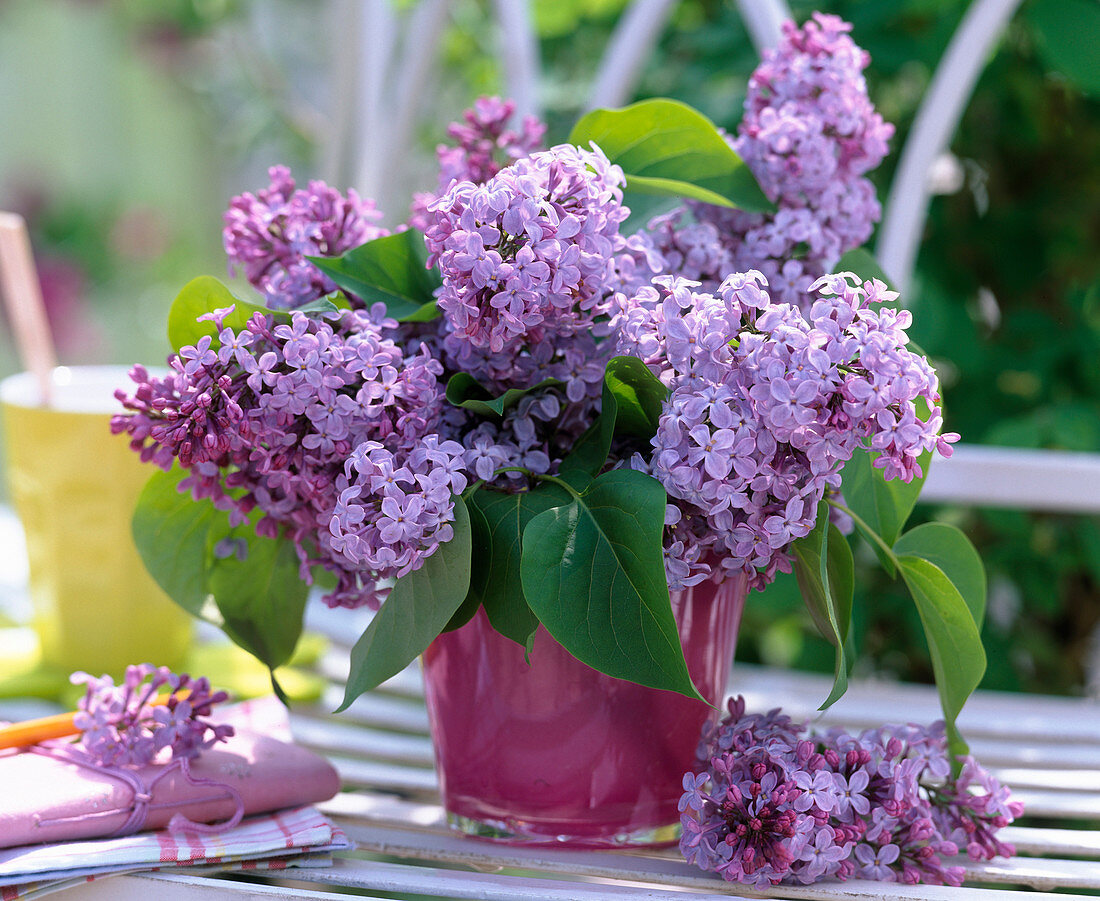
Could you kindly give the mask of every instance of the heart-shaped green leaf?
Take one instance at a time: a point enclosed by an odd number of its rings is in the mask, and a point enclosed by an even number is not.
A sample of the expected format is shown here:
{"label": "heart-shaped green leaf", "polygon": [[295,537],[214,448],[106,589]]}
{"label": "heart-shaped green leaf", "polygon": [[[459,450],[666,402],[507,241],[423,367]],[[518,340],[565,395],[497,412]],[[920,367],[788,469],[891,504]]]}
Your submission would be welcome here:
{"label": "heart-shaped green leaf", "polygon": [[285,538],[273,539],[256,535],[253,524],[231,527],[227,512],[216,509],[209,499],[194,501],[188,492],[180,493],[176,488],[186,473],[176,469],[154,474],[140,496],[132,522],[133,539],[147,569],[167,595],[193,615],[220,626],[233,641],[273,669],[288,661],[299,638],[308,588],[299,576],[298,559],[293,544]]}
{"label": "heart-shaped green leaf", "polygon": [[663,563],[662,538],[666,499],[664,487],[652,477],[627,468],[601,474],[567,504],[552,508],[530,520],[522,536],[521,576],[524,594],[532,610],[554,638],[577,659],[606,674],[654,688],[672,690],[691,697],[699,697],[688,672],[672,611]]}
{"label": "heart-shaped green leaf", "polygon": [[[858,451],[842,470],[842,491],[846,505],[871,529],[879,535],[888,547],[894,544],[902,530],[918,498],[931,462],[931,454],[926,452],[918,459],[923,474],[907,483],[897,479],[885,480],[884,470],[872,465],[879,455]],[[896,575],[894,563],[878,543],[867,537],[883,566],[891,576]],[[863,532],[863,527],[857,521],[857,525]]]}
{"label": "heart-shaped green leaf", "polygon": [[722,206],[760,212],[775,210],[749,169],[710,120],[688,105],[668,99],[651,99],[618,110],[598,109],[586,114],[575,126],[569,137],[569,143],[587,147],[592,141],[616,164],[622,168],[627,180],[627,192],[688,197]]}
{"label": "heart-shaped green leaf", "polygon": [[357,296],[368,306],[377,302],[385,303],[389,315],[401,321],[425,321],[438,315],[434,303],[433,292],[441,283],[437,272],[426,267],[427,256],[423,236],[419,231],[410,230],[372,240],[348,251],[339,257],[307,257],[311,262],[342,289]]}
{"label": "heart-shaped green leaf", "polygon": [[594,477],[605,464],[615,434],[640,438],[647,442],[655,434],[668,390],[639,358],[627,356],[618,356],[611,359],[605,369],[602,402],[600,415],[574,445],[573,449],[560,466],[562,472],[579,471]]}
{"label": "heart-shaped green leaf", "polygon": [[936,682],[945,718],[951,755],[966,754],[966,745],[956,726],[956,719],[967,699],[980,682],[985,671],[986,659],[977,625],[966,602],[949,577],[934,563],[916,556],[903,556],[898,559],[901,574],[916,603],[928,643]]}
{"label": "heart-shaped green leaf", "polygon": [[616,356],[608,362],[605,372],[605,380],[616,400],[616,415],[615,430],[617,434],[628,434],[648,441],[656,432],[664,404],[670,391],[640,358],[629,356]]}
{"label": "heart-shaped green leaf", "polygon": [[590,477],[595,477],[605,465],[613,439],[617,417],[617,406],[615,397],[605,378],[602,393],[601,412],[575,443],[570,453],[560,464],[560,473],[565,474],[572,472],[582,473]]}
{"label": "heart-shaped green leaf", "polygon": [[[200,276],[187,283],[174,300],[168,315],[168,340],[177,353],[185,346],[196,345],[203,336],[210,336],[213,349],[220,347],[219,332],[214,323],[207,318],[199,322],[199,316],[232,306],[234,310],[223,319],[223,326],[238,332],[245,328],[254,314],[258,312],[282,322],[290,322],[291,311],[275,311],[237,298],[220,280],[209,276]],[[309,316],[318,316],[338,312],[347,302],[337,303],[333,296],[317,299],[292,311]]]}
{"label": "heart-shaped green leaf", "polygon": [[494,567],[492,538],[484,515],[472,501],[473,491],[468,490],[463,494],[471,526],[471,564],[470,583],[466,598],[452,616],[444,628],[444,632],[454,631],[465,625],[474,617],[481,606],[487,580]]}
{"label": "heart-shaped green leaf", "polygon": [[216,310],[233,306],[235,310],[227,316],[224,325],[238,331],[244,327],[255,312],[270,314],[270,310],[237,298],[220,280],[210,276],[200,276],[187,283],[181,290],[173,302],[168,315],[168,340],[177,353],[185,346],[196,345],[203,336],[210,336],[212,340],[211,347],[219,347],[218,331],[213,322],[208,320],[198,321],[198,317]]}
{"label": "heart-shaped green leaf", "polygon": [[935,565],[945,574],[959,592],[969,609],[977,627],[981,630],[985,613],[987,584],[985,570],[979,554],[968,538],[955,526],[939,522],[930,522],[916,527],[902,535],[894,545],[893,550],[898,557],[907,556],[919,557]]}
{"label": "heart-shaped green leaf", "polygon": [[308,587],[300,577],[298,556],[293,544],[285,539],[273,540],[256,536],[250,525],[239,538],[247,544],[243,561],[237,554],[222,558],[215,552],[208,571],[207,587],[222,617],[221,628],[234,642],[273,669],[290,661],[300,636],[304,607],[308,597]]}
{"label": "heart-shaped green leaf", "polygon": [[472,537],[470,519],[465,502],[459,497],[454,497],[453,538],[439,546],[420,568],[398,579],[389,595],[352,650],[350,672],[345,687],[345,696],[337,712],[345,709],[361,694],[376,687],[408,666],[446,627],[467,596],[470,583]]}
{"label": "heart-shaped green leaf", "polygon": [[471,517],[482,516],[487,529],[487,548],[480,553],[480,542],[475,541],[474,560],[474,576],[484,572],[483,578],[472,580],[471,595],[479,595],[492,627],[502,635],[526,647],[538,626],[539,621],[525,600],[521,577],[522,537],[527,524],[538,514],[570,502],[570,496],[565,489],[544,481],[531,491],[511,493],[480,489],[469,497]]}

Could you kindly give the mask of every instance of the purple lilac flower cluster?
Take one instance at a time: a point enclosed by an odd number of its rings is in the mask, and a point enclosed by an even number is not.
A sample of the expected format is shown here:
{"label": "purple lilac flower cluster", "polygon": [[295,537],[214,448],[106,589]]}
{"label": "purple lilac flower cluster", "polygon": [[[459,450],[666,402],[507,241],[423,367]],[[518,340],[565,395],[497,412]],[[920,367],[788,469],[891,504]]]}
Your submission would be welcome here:
{"label": "purple lilac flower cluster", "polygon": [[997,831],[1023,814],[1023,804],[1009,799],[1009,791],[969,757],[963,759],[960,775],[953,778],[941,722],[928,729],[916,725],[889,726],[852,736],[837,730],[811,739],[802,737],[806,730],[775,709],[766,715],[746,714],[744,698],[735,698],[723,723],[705,731],[699,750],[699,772],[685,774],[680,805],[683,834],[679,845],[687,861],[732,881],[763,887],[783,882],[808,884],[828,877],[961,885],[964,869],[945,860],[965,851],[973,861],[1015,854],[1013,847],[997,839]]}
{"label": "purple lilac flower cluster", "polygon": [[[240,331],[224,327],[225,309],[212,315],[219,333],[217,343],[206,336],[171,359],[169,375],[157,378],[138,366],[131,374],[138,386],[132,396],[118,395],[131,414],[116,416],[111,427],[130,436],[132,447],[167,471],[175,458],[190,472],[182,484],[197,498],[208,497],[240,523],[257,507],[262,515],[255,527],[261,535],[275,536],[281,530],[296,544],[307,581],[310,566],[320,565],[337,575],[338,586],[325,597],[331,605],[357,606],[381,601],[376,582],[408,572],[450,535],[444,525],[451,517],[450,491],[466,487],[456,457],[462,448],[437,438],[443,403],[440,365],[423,347],[412,353],[385,335],[398,327],[379,304],[370,310],[345,311],[334,324],[295,313],[287,325],[257,312]],[[369,552],[362,541],[366,529],[378,536],[379,546]]]}
{"label": "purple lilac flower cluster", "polygon": [[[666,566],[671,588],[692,585],[720,572],[746,571],[756,588],[768,584],[778,569],[789,570],[788,545],[811,532],[823,494],[840,487],[840,468],[860,448],[878,453],[874,465],[884,469],[886,477],[908,481],[921,472],[917,457],[935,448],[947,457],[956,434],[940,435],[937,380],[926,360],[906,349],[910,313],[880,305],[897,297],[877,279],[864,283],[849,273],[825,276],[811,286],[808,311],[770,299],[762,274],[755,272],[730,275],[713,294],[697,291],[698,282],[663,276],[628,300],[620,297],[619,352],[639,356],[670,389],[648,460],[637,454],[630,465],[654,475],[668,490]],[[918,417],[916,403],[922,399],[933,412],[925,422]]]}
{"label": "purple lilac flower cluster", "polygon": [[457,182],[428,209],[431,218],[425,232],[430,264],[439,264],[443,285],[438,294],[438,304],[457,338],[473,352],[491,353],[497,360],[515,357],[521,348],[590,332],[599,317],[607,315],[611,292],[616,288],[614,254],[623,248],[618,226],[628,215],[622,204],[623,173],[598,150],[587,151],[568,144],[518,160],[482,186],[469,181]]}
{"label": "purple lilac flower cluster", "polygon": [[[234,734],[233,726],[209,722],[213,706],[226,700],[228,696],[224,691],[212,692],[208,679],[175,674],[164,667],[142,664],[128,666],[122,684],[117,686],[108,675],[97,678],[81,671],[71,676],[73,684],[86,685],[86,693],[79,702],[73,725],[81,731],[80,744],[95,762],[103,766],[142,766],[150,763],[167,748],[173,760],[191,758]],[[153,704],[161,693],[168,695],[166,702]]]}
{"label": "purple lilac flower cluster", "polygon": [[414,196],[409,225],[422,231],[426,229],[430,221],[427,207],[456,181],[467,181],[481,185],[497,174],[503,167],[540,149],[547,126],[534,116],[525,116],[517,131],[507,127],[515,109],[514,102],[494,97],[481,97],[463,115],[463,121],[451,123],[447,129],[448,136],[458,143],[454,146],[439,144],[436,153],[440,168],[437,193],[419,193]]}
{"label": "purple lilac flower cluster", "polygon": [[470,373],[494,393],[555,380],[561,384],[525,399],[499,422],[481,422],[463,438],[471,468],[482,479],[500,466],[522,466],[540,474],[552,471],[598,410],[605,362],[613,352],[614,342],[599,340],[608,334],[613,293],[620,285],[616,259],[626,246],[618,228],[629,212],[622,206],[623,173],[601,153],[563,145],[518,160],[481,186],[471,181],[457,182],[427,209],[430,220],[425,233],[431,261],[439,263],[443,284],[437,296],[444,320],[441,350],[446,367]]}
{"label": "purple lilac flower cluster", "polygon": [[371,200],[363,200],[351,189],[344,195],[320,181],[311,181],[306,189],[297,189],[289,169],[284,166],[274,166],[269,171],[270,185],[256,194],[245,193],[234,198],[224,216],[223,244],[232,269],[239,266],[250,283],[265,295],[267,305],[273,309],[291,309],[301,306],[336,290],[336,285],[307,260],[306,256],[336,256],[367,241],[389,234],[387,230],[375,224],[382,216]]}
{"label": "purple lilac flower cluster", "polygon": [[801,29],[787,21],[778,47],[767,53],[751,78],[737,137],[730,142],[779,209],[773,214],[755,214],[696,203],[690,204],[693,221],[683,208],[651,223],[648,238],[664,261],[663,271],[702,281],[710,288],[730,273],[758,269],[765,274],[774,300],[795,305],[803,302],[811,282],[831,269],[844,252],[865,243],[881,213],[872,184],[864,175],[882,161],[894,129],[877,114],[868,97],[863,71],[870,59],[849,37],[850,26],[835,16],[817,13]]}

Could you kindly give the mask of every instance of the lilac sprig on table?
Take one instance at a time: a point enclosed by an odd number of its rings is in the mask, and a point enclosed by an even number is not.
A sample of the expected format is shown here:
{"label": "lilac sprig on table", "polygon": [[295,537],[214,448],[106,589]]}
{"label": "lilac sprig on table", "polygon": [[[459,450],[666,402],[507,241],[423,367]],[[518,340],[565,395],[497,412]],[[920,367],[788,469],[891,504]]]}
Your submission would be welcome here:
{"label": "lilac sprig on table", "polygon": [[730,881],[764,887],[782,882],[807,884],[828,878],[858,878],[900,882],[961,885],[965,869],[949,860],[964,851],[972,861],[1015,854],[1013,847],[997,838],[997,831],[1023,814],[1023,804],[1009,798],[1009,791],[970,757],[964,758],[959,775],[953,776],[943,724],[887,726],[853,736],[838,730],[806,738],[806,728],[774,709],[766,714],[747,714],[743,697],[729,702],[729,714],[719,725],[708,727],[699,746],[699,771],[685,774],[680,805],[683,833],[679,847],[687,860]]}
{"label": "lilac sprig on table", "polygon": [[[142,766],[152,763],[166,748],[172,760],[190,759],[234,734],[232,725],[212,723],[209,719],[214,706],[228,699],[225,691],[213,691],[207,678],[173,673],[165,667],[141,664],[128,666],[122,683],[116,686],[110,676],[94,677],[81,671],[71,676],[73,684],[87,686],[74,717],[74,726],[81,732],[79,744],[92,760],[100,766]],[[163,703],[151,703],[161,694],[169,695]]]}
{"label": "lilac sprig on table", "polygon": [[862,73],[871,58],[850,39],[851,26],[835,16],[816,13],[801,29],[786,21],[778,46],[767,52],[749,81],[743,117],[731,142],[778,208],[774,213],[753,213],[694,202],[651,223],[645,235],[664,264],[653,270],[675,273],[700,282],[710,291],[729,273],[757,269],[767,278],[772,298],[777,302],[804,305],[811,282],[829,271],[845,252],[864,244],[882,213],[867,173],[881,163],[894,130],[873,108]]}

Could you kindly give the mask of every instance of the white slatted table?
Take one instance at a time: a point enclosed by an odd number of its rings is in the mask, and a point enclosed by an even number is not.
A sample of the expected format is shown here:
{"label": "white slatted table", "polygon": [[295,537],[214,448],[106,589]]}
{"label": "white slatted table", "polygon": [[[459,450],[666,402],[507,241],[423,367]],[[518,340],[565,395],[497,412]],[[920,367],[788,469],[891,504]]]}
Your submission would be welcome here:
{"label": "white slatted table", "polygon": [[[213,877],[151,876],[121,877],[71,890],[72,899],[124,898],[191,899],[232,897],[320,898],[354,890],[362,896],[505,899],[711,899],[757,895],[707,875],[683,862],[674,850],[649,853],[502,846],[448,833],[439,807],[419,675],[408,670],[334,719],[328,713],[338,702],[343,665],[338,635],[335,650],[321,666],[331,681],[331,694],[315,707],[296,710],[293,719],[297,739],[332,759],[349,789],[321,808],[339,820],[360,849],[339,859],[333,869],[296,873],[293,879],[233,881]],[[1083,889],[1100,890],[1100,702],[1063,698],[979,692],[968,705],[960,721],[976,754],[1029,806],[1026,820],[1003,833],[1019,850],[1018,858],[968,865],[968,885],[962,889],[925,886],[912,887],[859,881],[773,888],[763,897],[805,899],[898,898],[910,899],[987,899],[991,901],[1067,896]],[[856,683],[819,724],[859,729],[899,720],[930,722],[940,715],[934,688],[890,683]],[[751,710],[781,706],[795,718],[810,718],[830,687],[825,677],[742,665],[734,670],[734,688],[745,695]],[[323,615],[319,624],[328,630],[337,620]]]}

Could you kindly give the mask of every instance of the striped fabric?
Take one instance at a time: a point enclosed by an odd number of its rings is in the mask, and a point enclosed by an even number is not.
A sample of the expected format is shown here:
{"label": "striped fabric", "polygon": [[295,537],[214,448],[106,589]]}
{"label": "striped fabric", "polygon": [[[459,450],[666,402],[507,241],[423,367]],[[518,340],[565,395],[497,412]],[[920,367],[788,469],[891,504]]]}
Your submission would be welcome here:
{"label": "striped fabric", "polygon": [[193,833],[146,832],[123,837],[47,845],[25,846],[0,851],[0,901],[23,901],[85,881],[119,873],[184,868],[231,870],[281,869],[291,866],[318,866],[331,862],[330,852],[352,847],[342,830],[311,806],[250,818],[225,833],[209,835]]}

